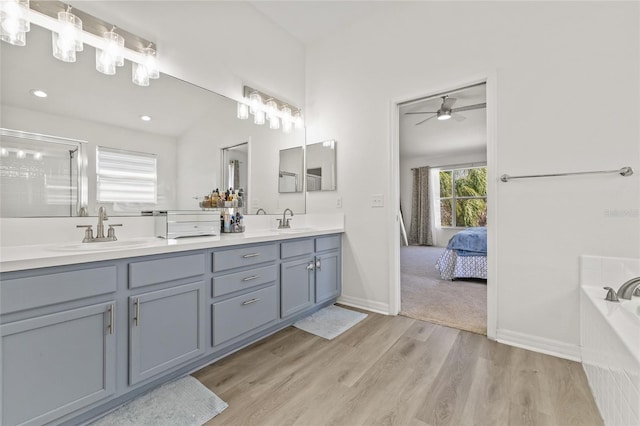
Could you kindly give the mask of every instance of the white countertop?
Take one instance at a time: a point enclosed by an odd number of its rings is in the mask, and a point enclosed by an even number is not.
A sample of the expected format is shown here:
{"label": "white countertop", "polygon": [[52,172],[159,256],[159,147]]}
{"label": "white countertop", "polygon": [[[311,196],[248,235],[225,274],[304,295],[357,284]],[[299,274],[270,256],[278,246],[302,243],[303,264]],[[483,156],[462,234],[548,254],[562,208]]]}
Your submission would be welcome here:
{"label": "white countertop", "polygon": [[101,243],[100,248],[85,248],[77,241],[34,245],[8,246],[0,247],[0,272],[5,272],[82,263],[150,255],[238,245],[282,240],[344,232],[344,228],[340,226],[324,226],[312,228],[305,228],[298,231],[294,229],[281,231],[270,229],[254,230],[236,234],[224,234],[212,237],[197,237],[177,239],[147,238],[139,238],[125,239],[121,241],[129,241],[136,246],[109,247],[107,243]]}

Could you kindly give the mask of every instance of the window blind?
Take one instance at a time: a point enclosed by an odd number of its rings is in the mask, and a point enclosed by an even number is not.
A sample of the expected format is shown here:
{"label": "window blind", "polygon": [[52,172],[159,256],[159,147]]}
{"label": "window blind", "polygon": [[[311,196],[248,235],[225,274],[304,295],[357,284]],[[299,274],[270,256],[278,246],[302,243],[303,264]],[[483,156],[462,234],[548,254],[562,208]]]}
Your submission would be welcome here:
{"label": "window blind", "polygon": [[157,203],[157,155],[110,149],[99,146],[96,151],[97,197],[97,202]]}

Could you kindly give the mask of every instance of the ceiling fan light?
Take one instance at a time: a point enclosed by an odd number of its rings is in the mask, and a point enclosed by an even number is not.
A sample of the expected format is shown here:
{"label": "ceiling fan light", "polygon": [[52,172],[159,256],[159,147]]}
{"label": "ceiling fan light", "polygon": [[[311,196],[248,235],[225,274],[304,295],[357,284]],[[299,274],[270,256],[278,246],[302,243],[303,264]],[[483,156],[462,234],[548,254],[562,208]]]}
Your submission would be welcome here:
{"label": "ceiling fan light", "polygon": [[438,111],[437,114],[437,119],[442,121],[447,120],[451,118],[451,113],[447,111]]}

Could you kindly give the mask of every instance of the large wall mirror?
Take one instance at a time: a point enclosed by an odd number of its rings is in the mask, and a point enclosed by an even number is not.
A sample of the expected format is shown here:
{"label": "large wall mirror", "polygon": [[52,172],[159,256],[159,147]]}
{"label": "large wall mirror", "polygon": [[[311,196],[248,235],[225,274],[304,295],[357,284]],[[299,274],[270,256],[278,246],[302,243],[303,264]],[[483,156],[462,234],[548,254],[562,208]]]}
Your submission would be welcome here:
{"label": "large wall mirror", "polygon": [[[246,149],[245,171],[240,159],[238,170],[247,182],[241,183],[246,194],[246,212],[253,215],[260,207],[270,213],[278,213],[288,206],[296,213],[305,213],[304,192],[292,194],[278,192],[279,152],[289,148],[305,146],[304,129],[296,129],[290,134],[256,125],[250,120],[237,120],[235,101],[181,80],[163,74],[148,87],[140,87],[131,83],[131,63],[127,61],[112,77],[96,72],[94,49],[88,45],[78,54],[76,63],[64,63],[51,56],[51,31],[32,25],[25,48],[0,43],[1,67],[1,102],[0,127],[29,133],[83,141],[86,155],[86,207],[73,204],[73,208],[39,210],[4,208],[0,211],[2,217],[94,215],[103,204],[111,215],[139,215],[141,210],[199,209],[198,200],[218,188],[227,186],[228,172],[223,170],[223,148],[245,145]],[[97,147],[124,153],[122,157],[134,161],[137,154],[155,157],[155,202],[98,201],[98,175],[110,173],[96,168]],[[12,183],[5,172],[7,161],[19,161],[7,149],[7,156],[0,157],[0,180],[3,190]],[[26,180],[20,190],[35,193],[43,188],[30,188]],[[43,99],[32,95],[32,90],[43,90],[49,95]],[[56,197],[44,195],[38,197],[44,203]],[[3,148],[10,141],[3,136],[0,144]],[[0,203],[14,203],[18,201],[2,198]]]}
{"label": "large wall mirror", "polygon": [[317,143],[306,145],[306,173],[307,191],[331,191],[336,190],[336,156],[337,144],[335,140],[330,140]]}

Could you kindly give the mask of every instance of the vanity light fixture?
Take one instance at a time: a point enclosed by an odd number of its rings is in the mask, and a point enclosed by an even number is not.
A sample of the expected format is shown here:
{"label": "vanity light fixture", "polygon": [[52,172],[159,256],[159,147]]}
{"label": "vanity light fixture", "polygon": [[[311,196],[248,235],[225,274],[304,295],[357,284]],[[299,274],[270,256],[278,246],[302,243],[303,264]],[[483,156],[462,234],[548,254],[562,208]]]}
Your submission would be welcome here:
{"label": "vanity light fixture", "polygon": [[143,49],[143,53],[145,57],[142,63],[133,62],[132,67],[132,82],[140,86],[149,86],[149,79],[155,79],[159,78],[159,69],[156,55],[156,51],[151,44]]}
{"label": "vanity light fixture", "polygon": [[41,98],[45,98],[49,95],[44,91],[39,89],[34,89],[30,90],[30,94],[31,94],[36,97]]}
{"label": "vanity light fixture", "polygon": [[[267,94],[259,91],[248,86],[244,86],[244,97],[237,103],[237,119],[247,119],[250,113],[254,115],[254,123],[260,125],[265,124],[265,116],[269,121],[269,127],[272,129],[278,129],[282,127],[284,133],[290,133],[295,125],[296,130],[304,127],[301,109],[296,109],[292,114],[292,108],[289,104]],[[263,99],[268,99],[264,103]]]}
{"label": "vanity light fixture", "polygon": [[104,33],[103,38],[105,42],[105,48],[103,49],[96,48],[96,70],[107,75],[114,75],[116,72],[116,67],[120,67],[124,65],[124,47],[125,39],[115,32],[115,26],[109,31]]}
{"label": "vanity light fixture", "polygon": [[70,12],[72,6],[68,6],[66,11],[62,11],[58,12],[59,31],[52,31],[52,36],[53,56],[58,59],[64,62],[76,62],[76,51],[83,51],[82,32],[82,20]]}
{"label": "vanity light fixture", "polygon": [[36,1],[32,3],[28,0],[0,0],[0,40],[23,47],[26,43],[26,34],[30,29],[30,22],[52,31],[53,56],[64,62],[76,62],[76,52],[82,51],[85,43],[96,49],[96,68],[99,72],[109,75],[115,74],[117,67],[123,66],[125,59],[132,61],[132,82],[138,85],[149,86],[149,79],[159,79],[160,71],[154,43],[119,28],[116,33],[114,26],[96,17],[74,8],[72,14],[70,5],[59,1]]}
{"label": "vanity light fixture", "polygon": [[15,46],[26,46],[26,34],[30,29],[30,22],[28,17],[29,11],[29,0],[4,0],[0,2],[0,39]]}

